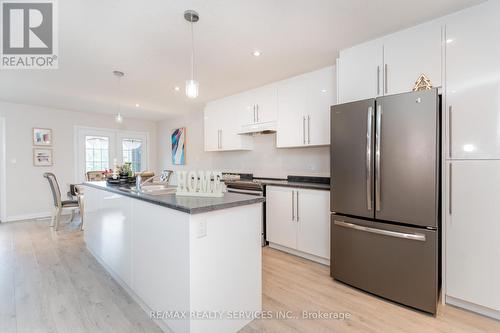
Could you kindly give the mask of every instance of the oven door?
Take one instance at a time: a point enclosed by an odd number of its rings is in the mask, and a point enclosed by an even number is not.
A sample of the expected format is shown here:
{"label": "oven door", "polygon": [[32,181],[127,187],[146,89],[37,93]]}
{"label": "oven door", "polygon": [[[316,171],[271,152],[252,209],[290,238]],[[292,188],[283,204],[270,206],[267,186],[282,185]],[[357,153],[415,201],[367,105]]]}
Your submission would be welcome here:
{"label": "oven door", "polygon": [[436,313],[438,290],[438,255],[437,230],[399,226],[347,217],[333,214],[331,222],[332,238],[332,276],[336,279],[382,297],[431,313]]}

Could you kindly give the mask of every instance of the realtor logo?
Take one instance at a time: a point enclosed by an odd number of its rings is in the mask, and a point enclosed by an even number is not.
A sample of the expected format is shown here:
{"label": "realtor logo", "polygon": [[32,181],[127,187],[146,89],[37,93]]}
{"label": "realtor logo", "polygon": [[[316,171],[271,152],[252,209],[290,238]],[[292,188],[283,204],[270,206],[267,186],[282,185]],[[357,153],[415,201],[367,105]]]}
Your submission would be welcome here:
{"label": "realtor logo", "polygon": [[2,29],[1,34],[2,39],[1,46],[1,69],[56,69],[58,64],[56,50],[57,52],[57,36],[55,22],[55,5],[54,0],[45,0],[41,1],[33,0],[29,2],[17,0],[0,0],[1,6]]}

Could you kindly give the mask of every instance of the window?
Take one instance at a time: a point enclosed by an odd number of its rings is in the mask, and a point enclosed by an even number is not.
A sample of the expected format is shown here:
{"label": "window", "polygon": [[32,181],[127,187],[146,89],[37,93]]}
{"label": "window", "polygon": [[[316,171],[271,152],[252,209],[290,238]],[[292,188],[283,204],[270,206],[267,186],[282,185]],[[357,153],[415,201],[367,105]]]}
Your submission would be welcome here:
{"label": "window", "polygon": [[86,172],[91,171],[103,171],[109,169],[109,137],[101,136],[85,136],[85,166]]}
{"label": "window", "polygon": [[142,171],[142,148],[143,144],[141,139],[127,139],[122,139],[122,147],[123,161],[124,163],[128,162],[131,163],[133,172],[137,172]]}

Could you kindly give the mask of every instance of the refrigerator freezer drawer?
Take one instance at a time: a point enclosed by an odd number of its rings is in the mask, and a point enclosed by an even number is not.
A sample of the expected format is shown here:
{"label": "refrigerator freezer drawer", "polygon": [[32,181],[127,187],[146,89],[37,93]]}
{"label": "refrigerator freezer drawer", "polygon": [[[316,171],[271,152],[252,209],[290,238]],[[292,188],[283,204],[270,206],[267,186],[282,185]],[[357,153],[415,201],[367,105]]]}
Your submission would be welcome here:
{"label": "refrigerator freezer drawer", "polygon": [[438,254],[437,231],[398,226],[340,216],[332,214],[332,248],[331,265],[332,275],[335,279],[377,295],[411,307],[435,314],[436,310],[438,293]]}

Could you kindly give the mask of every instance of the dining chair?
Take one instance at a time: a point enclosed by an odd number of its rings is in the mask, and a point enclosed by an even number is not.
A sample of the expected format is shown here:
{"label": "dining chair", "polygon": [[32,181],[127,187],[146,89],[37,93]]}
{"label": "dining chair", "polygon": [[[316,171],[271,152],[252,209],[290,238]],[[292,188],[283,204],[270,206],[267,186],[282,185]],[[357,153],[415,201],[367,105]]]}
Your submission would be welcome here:
{"label": "dining chair", "polygon": [[[52,194],[54,203],[54,210],[52,216],[52,220],[50,226],[55,228],[55,230],[58,230],[60,217],[63,209],[72,209],[71,216],[69,223],[74,219],[75,210],[80,208],[78,200],[62,200],[61,195],[60,188],[56,176],[52,173],[44,173],[43,176],[48,180]],[[80,209],[80,215],[82,214]]]}
{"label": "dining chair", "polygon": [[86,180],[89,181],[101,181],[106,180],[106,175],[104,171],[88,171],[86,174]]}

